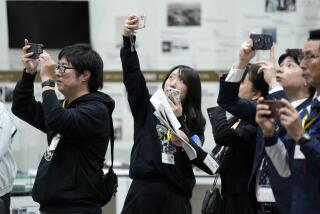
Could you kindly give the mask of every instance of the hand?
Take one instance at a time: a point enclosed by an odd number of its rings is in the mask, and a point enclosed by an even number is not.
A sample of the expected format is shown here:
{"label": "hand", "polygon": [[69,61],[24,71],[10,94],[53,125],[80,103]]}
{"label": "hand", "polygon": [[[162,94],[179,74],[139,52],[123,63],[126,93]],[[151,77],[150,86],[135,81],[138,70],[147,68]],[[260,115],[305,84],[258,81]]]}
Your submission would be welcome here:
{"label": "hand", "polygon": [[276,80],[276,75],[275,60],[275,56],[274,54],[275,50],[275,46],[272,46],[271,50],[270,48],[270,55],[269,61],[260,61],[256,63],[259,64],[261,66],[258,71],[259,75],[262,71],[263,72],[264,78],[267,83],[268,83],[269,87],[270,88],[278,84]]}
{"label": "hand", "polygon": [[245,69],[245,68],[252,58],[255,56],[256,52],[252,49],[253,45],[252,40],[250,39],[241,44],[239,52],[239,56],[237,61],[234,66],[235,69]]}
{"label": "hand", "polygon": [[173,99],[167,98],[171,108],[173,111],[176,117],[178,117],[182,116],[182,110],[183,112],[181,101],[177,99],[171,98]]}
{"label": "hand", "polygon": [[[176,135],[172,134],[171,138],[171,142],[177,146],[179,147],[183,146],[181,144],[181,141]],[[185,142],[189,143],[189,140],[187,136],[183,131],[179,130],[179,134],[181,138],[185,140]]]}
{"label": "hand", "polygon": [[44,50],[42,54],[40,54],[39,59],[41,65],[41,69],[40,74],[41,80],[42,82],[47,80],[50,79],[54,79],[55,77],[55,64],[53,60],[49,54],[45,51]]}
{"label": "hand", "polygon": [[138,21],[139,21],[137,16],[129,16],[126,20],[124,24],[123,35],[127,37],[128,37],[130,33],[135,32],[134,29],[135,31],[138,27]]}
{"label": "hand", "polygon": [[275,129],[275,124],[274,126],[275,118],[270,117],[271,113],[271,110],[270,110],[268,105],[262,103],[264,99],[262,97],[258,99],[256,109],[256,121],[257,123],[261,128],[265,137],[271,137],[274,135]]}
{"label": "hand", "polygon": [[298,141],[304,132],[304,130],[302,126],[302,122],[300,118],[299,112],[286,100],[285,99],[281,99],[281,102],[283,106],[279,111],[280,117],[280,121],[282,125],[287,131],[290,136],[296,141]]}
{"label": "hand", "polygon": [[25,68],[26,73],[30,74],[34,74],[36,73],[39,60],[38,59],[34,59],[30,58],[33,54],[33,52],[27,53],[27,50],[31,47],[27,39],[25,39],[24,42],[25,42],[25,46],[22,48],[23,54],[21,59],[23,64]]}

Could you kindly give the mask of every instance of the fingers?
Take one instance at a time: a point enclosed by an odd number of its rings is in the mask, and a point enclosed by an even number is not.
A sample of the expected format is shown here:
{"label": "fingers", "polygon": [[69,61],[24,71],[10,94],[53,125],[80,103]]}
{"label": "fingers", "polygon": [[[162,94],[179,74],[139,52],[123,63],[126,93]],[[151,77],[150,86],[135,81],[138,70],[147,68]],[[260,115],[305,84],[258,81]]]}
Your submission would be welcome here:
{"label": "fingers", "polygon": [[170,98],[167,98],[168,101],[172,109],[175,107],[174,103],[173,102]]}
{"label": "fingers", "polygon": [[268,105],[264,104],[263,103],[263,99],[264,101],[263,97],[262,97],[258,99],[256,109],[256,116],[260,118],[261,117],[270,117],[272,113],[271,110],[270,110]]}
{"label": "fingers", "polygon": [[129,30],[135,30],[138,26],[138,18],[135,16],[129,16],[129,17],[125,22],[124,27]]}
{"label": "fingers", "polygon": [[274,64],[275,66],[275,60],[276,62],[275,57],[275,45],[274,42],[270,50],[270,59],[269,57],[270,62]]}
{"label": "fingers", "polygon": [[[24,55],[25,54],[26,54],[28,49],[31,47],[31,46],[27,44],[28,45],[23,46],[22,50]],[[34,53],[32,52],[31,51],[32,54],[31,55]]]}
{"label": "fingers", "polygon": [[294,110],[295,109],[289,101],[283,98],[280,100],[282,107],[286,107],[292,110]]}
{"label": "fingers", "polygon": [[248,54],[252,52],[252,40],[250,39],[246,41],[241,44],[241,49],[244,53]]}
{"label": "fingers", "polygon": [[25,45],[25,46],[29,45],[29,41],[26,39],[24,39]]}

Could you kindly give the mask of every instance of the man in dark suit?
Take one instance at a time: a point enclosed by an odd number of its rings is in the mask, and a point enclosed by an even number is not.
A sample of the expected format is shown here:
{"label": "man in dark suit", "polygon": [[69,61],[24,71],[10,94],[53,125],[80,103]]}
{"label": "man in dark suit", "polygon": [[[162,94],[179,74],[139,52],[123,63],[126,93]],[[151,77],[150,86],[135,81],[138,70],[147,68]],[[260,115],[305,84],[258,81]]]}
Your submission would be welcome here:
{"label": "man in dark suit", "polygon": [[262,100],[258,100],[256,121],[262,129],[265,140],[269,148],[276,148],[277,153],[270,156],[281,176],[283,171],[288,171],[292,176],[292,182],[289,188],[292,189],[291,206],[290,213],[295,214],[303,213],[306,214],[315,214],[320,212],[320,192],[319,188],[320,182],[320,174],[319,170],[320,162],[320,119],[319,115],[320,109],[319,101],[320,83],[320,30],[310,31],[310,36],[308,41],[305,45],[303,59],[300,66],[303,70],[302,74],[308,84],[316,88],[317,93],[313,98],[312,102],[301,111],[299,113],[287,100],[281,100],[283,106],[279,111],[281,125],[286,129],[287,133],[284,138],[279,138],[278,134],[275,130],[272,119],[269,117],[270,111],[266,105],[264,105]]}
{"label": "man in dark suit", "polygon": [[[277,172],[272,163],[265,152],[264,145],[264,141],[260,130],[258,130],[257,142],[252,172],[250,182],[256,182],[265,181],[266,184],[271,184],[273,191],[269,188],[263,188],[259,189],[259,185],[256,186],[256,190],[261,190],[262,194],[257,195],[260,202],[261,202],[258,208],[262,214],[263,212],[276,213],[288,213],[290,206],[288,198],[291,194],[289,190],[285,185],[288,181],[284,178],[280,177]],[[232,114],[250,123],[255,125],[256,103],[250,100],[242,99],[237,96],[237,91],[239,88],[239,82],[237,79],[241,74],[244,66],[254,57],[255,53],[252,49],[252,40],[247,40],[240,48],[239,58],[226,78],[220,78],[220,90],[218,98],[218,104]],[[292,88],[292,82],[285,86],[285,91],[284,91],[282,86],[277,82],[277,77],[280,78],[282,72],[276,71],[274,63],[273,49],[270,52],[270,62],[261,62],[261,70],[264,74],[264,78],[269,85],[269,92],[268,99],[278,99],[283,97],[287,97],[285,93],[293,95],[297,93],[289,93]],[[291,96],[291,101],[300,100],[300,97],[296,97]],[[276,207],[273,203],[268,203],[276,201]],[[278,61],[280,63],[285,59],[282,59]],[[297,88],[293,88],[293,90],[301,90]],[[305,98],[307,98],[309,94],[305,94]],[[285,72],[289,74],[290,76],[290,72]]]}

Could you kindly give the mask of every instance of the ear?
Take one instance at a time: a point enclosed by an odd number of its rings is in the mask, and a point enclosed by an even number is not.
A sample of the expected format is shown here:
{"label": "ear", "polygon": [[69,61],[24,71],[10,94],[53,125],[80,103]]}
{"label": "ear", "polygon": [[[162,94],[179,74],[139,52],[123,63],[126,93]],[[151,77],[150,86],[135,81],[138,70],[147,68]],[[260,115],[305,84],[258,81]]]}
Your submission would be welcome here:
{"label": "ear", "polygon": [[84,70],[83,74],[81,74],[81,81],[84,82],[88,82],[91,76],[91,72],[88,70]]}
{"label": "ear", "polygon": [[256,101],[257,100],[262,96],[261,92],[260,91],[258,92],[254,92],[254,93],[251,99],[252,100]]}

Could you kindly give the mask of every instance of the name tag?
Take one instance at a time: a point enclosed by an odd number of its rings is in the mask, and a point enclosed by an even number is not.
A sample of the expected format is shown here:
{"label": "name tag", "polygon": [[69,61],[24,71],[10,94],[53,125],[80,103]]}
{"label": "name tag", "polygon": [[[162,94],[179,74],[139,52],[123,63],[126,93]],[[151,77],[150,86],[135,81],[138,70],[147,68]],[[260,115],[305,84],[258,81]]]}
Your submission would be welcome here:
{"label": "name tag", "polygon": [[174,165],[175,163],[174,159],[174,155],[166,153],[162,153],[162,163],[166,164],[170,164]]}
{"label": "name tag", "polygon": [[258,203],[259,202],[275,202],[275,200],[272,189],[270,188],[272,187],[263,187],[258,185],[256,191],[256,195]]}
{"label": "name tag", "polygon": [[208,154],[204,160],[203,163],[211,170],[214,175],[219,167],[219,165],[215,159],[209,154]]}
{"label": "name tag", "polygon": [[302,153],[300,149],[300,145],[297,145],[295,146],[294,159],[305,159],[305,157],[303,153]]}

